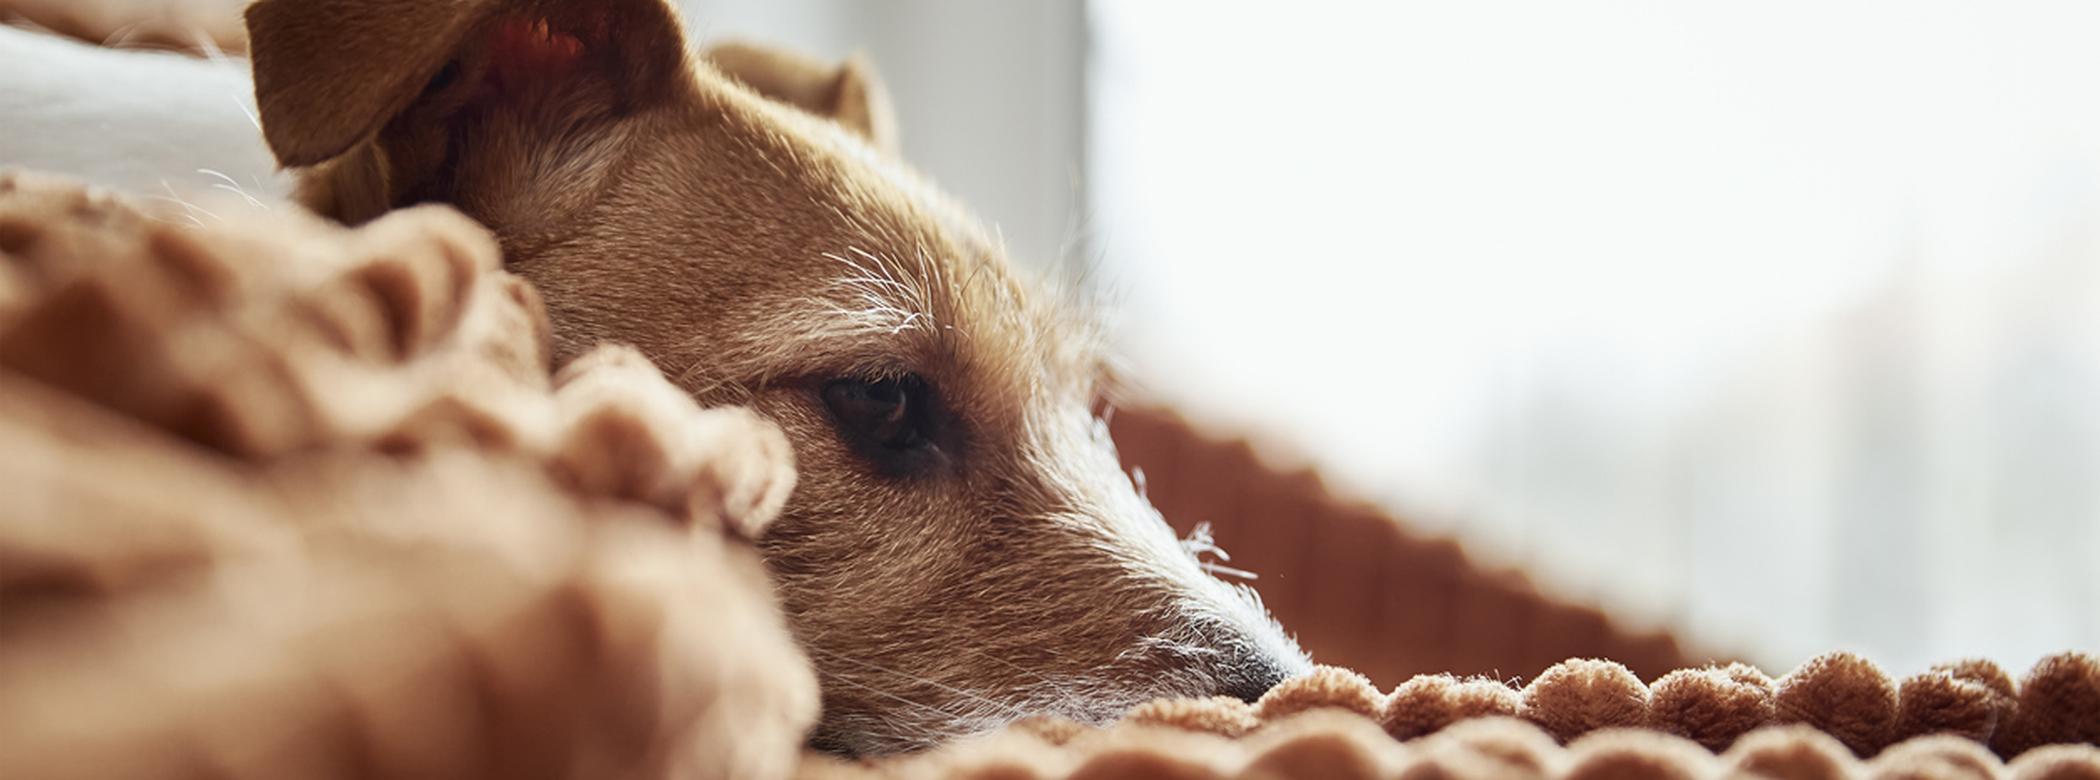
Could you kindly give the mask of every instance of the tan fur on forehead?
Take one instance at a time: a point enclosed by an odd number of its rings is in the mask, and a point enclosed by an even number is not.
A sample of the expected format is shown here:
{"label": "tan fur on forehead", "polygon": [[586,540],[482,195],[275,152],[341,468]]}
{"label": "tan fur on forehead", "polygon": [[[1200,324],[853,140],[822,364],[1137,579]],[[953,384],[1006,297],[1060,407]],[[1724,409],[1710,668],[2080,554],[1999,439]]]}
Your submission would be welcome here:
{"label": "tan fur on forehead", "polygon": [[[672,370],[682,383],[697,390],[737,392],[795,371],[879,374],[971,367],[984,377],[1023,376],[1035,381],[1072,375],[1090,381],[1099,340],[1091,311],[1071,297],[1034,291],[1008,264],[1003,249],[980,225],[915,171],[836,126],[756,96],[740,85],[701,69],[694,80],[704,107],[729,128],[728,147],[698,143],[693,150],[715,174],[681,182],[685,187],[706,188],[719,177],[753,189],[748,199],[810,202],[809,190],[824,192],[828,203],[796,212],[765,232],[800,239],[790,251],[769,240],[713,250],[727,255],[761,259],[773,268],[740,270],[755,275],[771,270],[794,290],[755,315],[752,325],[729,333],[707,332],[686,347],[707,358]],[[1007,370],[1014,360],[1030,363],[1028,371]]]}
{"label": "tan fur on forehead", "polygon": [[986,258],[958,262],[921,246],[904,258],[855,246],[821,255],[836,265],[808,294],[769,317],[750,332],[766,336],[729,343],[680,375],[680,381],[697,388],[762,383],[798,366],[871,376],[892,376],[902,372],[934,372],[957,380],[1017,378],[1045,386],[1003,389],[1008,393],[1089,389],[1101,360],[1097,324],[1091,310],[1072,296],[1029,294],[1001,264]]}

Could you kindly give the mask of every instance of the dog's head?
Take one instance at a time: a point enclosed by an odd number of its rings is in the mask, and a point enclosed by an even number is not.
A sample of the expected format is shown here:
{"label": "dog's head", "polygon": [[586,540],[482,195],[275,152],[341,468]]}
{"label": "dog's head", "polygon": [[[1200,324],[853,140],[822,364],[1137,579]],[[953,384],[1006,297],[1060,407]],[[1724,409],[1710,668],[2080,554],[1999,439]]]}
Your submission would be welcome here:
{"label": "dog's head", "polygon": [[1019,282],[993,239],[893,156],[883,93],[859,63],[833,68],[747,46],[716,50],[712,65],[689,58],[674,14],[657,0],[264,0],[249,11],[257,94],[268,142],[285,165],[303,168],[302,197],[320,211],[352,223],[412,202],[446,201],[487,224],[501,237],[511,269],[536,282],[551,309],[558,359],[605,340],[634,343],[705,404],[745,404],[780,424],[794,443],[800,486],[761,544],[795,633],[816,661],[825,689],[818,745],[862,753],[908,748],[1042,711],[1098,721],[1150,696],[1226,694],[1251,699],[1307,663],[1245,591],[1210,578],[1131,485],[1095,412],[1104,369],[1083,316]]}

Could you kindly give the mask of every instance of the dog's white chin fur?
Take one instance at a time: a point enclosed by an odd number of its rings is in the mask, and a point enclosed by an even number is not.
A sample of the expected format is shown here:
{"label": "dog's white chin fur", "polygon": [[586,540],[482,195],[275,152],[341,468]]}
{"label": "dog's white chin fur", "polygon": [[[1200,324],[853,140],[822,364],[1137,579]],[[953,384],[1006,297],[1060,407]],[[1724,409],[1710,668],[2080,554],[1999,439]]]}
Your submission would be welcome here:
{"label": "dog's white chin fur", "polygon": [[0,165],[69,175],[98,185],[151,198],[170,198],[188,202],[281,203],[291,191],[290,178],[279,172],[255,122],[252,85],[244,60],[205,60],[170,52],[106,49],[19,28],[0,26],[0,73],[6,74],[0,93]]}

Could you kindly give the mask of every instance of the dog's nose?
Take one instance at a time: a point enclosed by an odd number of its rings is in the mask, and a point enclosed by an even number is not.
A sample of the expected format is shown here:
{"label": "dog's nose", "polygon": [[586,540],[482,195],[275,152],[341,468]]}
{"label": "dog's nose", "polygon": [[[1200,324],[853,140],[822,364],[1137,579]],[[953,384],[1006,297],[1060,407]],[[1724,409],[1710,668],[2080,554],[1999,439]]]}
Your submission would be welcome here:
{"label": "dog's nose", "polygon": [[1294,671],[1285,664],[1264,656],[1258,656],[1234,665],[1221,676],[1219,694],[1232,696],[1250,704],[1254,703],[1275,686],[1295,675]]}

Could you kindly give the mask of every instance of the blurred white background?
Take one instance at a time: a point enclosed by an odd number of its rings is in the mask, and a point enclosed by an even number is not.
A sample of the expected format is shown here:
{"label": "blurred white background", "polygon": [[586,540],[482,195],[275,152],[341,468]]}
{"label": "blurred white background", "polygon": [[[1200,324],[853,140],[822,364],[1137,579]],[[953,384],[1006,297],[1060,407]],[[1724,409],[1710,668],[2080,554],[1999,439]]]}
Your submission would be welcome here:
{"label": "blurred white background", "polygon": [[701,35],[746,34],[825,52],[868,51],[897,94],[908,155],[1002,230],[1017,257],[1105,284],[1119,301],[1122,344],[1151,388],[1201,416],[1286,443],[1344,484],[1582,597],[1604,599],[1783,669],[1822,649],[1855,648],[1904,674],[1952,657],[1981,654],[2022,669],[2045,651],[2100,647],[2100,133],[2100,6],[2088,3],[1770,2],[1197,3],[747,2],[695,2],[691,15]]}
{"label": "blurred white background", "polygon": [[733,37],[790,46],[837,60],[858,51],[869,58],[892,94],[900,118],[905,156],[1001,232],[1014,256],[1033,263],[1068,253],[1084,203],[1082,145],[1086,132],[1085,51],[1087,8],[1079,2],[983,2],[979,0],[680,0],[695,44]]}

